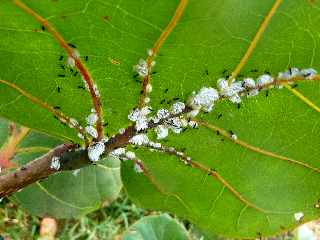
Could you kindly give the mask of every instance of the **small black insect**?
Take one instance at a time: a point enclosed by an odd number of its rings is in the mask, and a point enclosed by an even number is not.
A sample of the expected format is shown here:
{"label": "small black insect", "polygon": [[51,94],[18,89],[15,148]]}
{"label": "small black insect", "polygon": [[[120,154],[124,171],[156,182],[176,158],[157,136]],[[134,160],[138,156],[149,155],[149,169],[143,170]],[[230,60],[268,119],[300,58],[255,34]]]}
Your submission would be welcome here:
{"label": "small black insect", "polygon": [[163,104],[165,101],[165,99],[162,99],[160,102],[160,104]]}
{"label": "small black insect", "polygon": [[179,97],[176,97],[172,99],[172,100],[176,101],[180,99]]}
{"label": "small black insect", "polygon": [[259,71],[257,69],[253,69],[249,71],[255,73]]}
{"label": "small black insect", "polygon": [[70,67],[70,72],[73,73],[75,71],[71,68]]}
{"label": "small black insect", "polygon": [[41,27],[42,31],[45,31],[46,30],[44,26],[42,25]]}
{"label": "small black insect", "polygon": [[52,108],[57,109],[61,109],[61,107],[59,106],[55,106]]}
{"label": "small black insect", "polygon": [[164,91],[164,93],[167,93],[169,89],[167,87]]}
{"label": "small black insect", "polygon": [[64,78],[66,76],[63,74],[59,74],[58,77],[60,77]]}
{"label": "small black insect", "polygon": [[61,89],[58,85],[57,90],[57,92],[60,93],[61,91]]}
{"label": "small black insect", "polygon": [[220,113],[217,118],[220,119],[222,117],[222,113]]}
{"label": "small black insect", "polygon": [[238,110],[239,109],[241,108],[241,104],[239,102],[237,105]]}
{"label": "small black insect", "polygon": [[85,87],[78,85],[80,86],[76,86],[80,89],[86,90],[85,89]]}
{"label": "small black insect", "polygon": [[207,68],[205,71],[206,76],[207,75],[209,75],[209,72]]}
{"label": "small black insect", "polygon": [[64,57],[62,54],[59,58],[59,61],[62,61]]}
{"label": "small black insect", "polygon": [[107,122],[103,124],[103,127],[105,127],[109,125],[109,123]]}
{"label": "small black insect", "polygon": [[231,130],[229,130],[230,135],[234,135],[234,132]]}
{"label": "small black insect", "polygon": [[267,90],[266,93],[266,97],[270,96],[269,95],[269,90]]}
{"label": "small black insect", "polygon": [[216,133],[219,137],[220,134],[220,131],[218,130],[217,129]]}
{"label": "small black insect", "polygon": [[224,69],[222,73],[223,75],[227,73],[229,71],[226,69]]}
{"label": "small black insect", "polygon": [[74,74],[74,76],[75,78],[78,74],[77,70]]}
{"label": "small black insect", "polygon": [[88,61],[88,56],[86,56],[84,57],[85,61]]}
{"label": "small black insect", "polygon": [[171,104],[172,102],[172,100],[168,100],[167,103],[167,104]]}
{"label": "small black insect", "polygon": [[142,90],[141,89],[140,94],[143,94],[144,92],[144,90]]}
{"label": "small black insect", "polygon": [[295,88],[298,87],[298,84],[294,84],[294,86],[293,84],[291,88]]}
{"label": "small black insect", "polygon": [[69,46],[73,48],[77,48],[74,44],[70,43],[68,43]]}
{"label": "small black insect", "polygon": [[138,73],[134,75],[133,74],[133,78],[136,78],[140,75]]}
{"label": "small black insect", "polygon": [[152,72],[153,75],[158,73],[155,71]]}
{"label": "small black insect", "polygon": [[60,65],[61,69],[65,70],[65,66],[62,64]]}
{"label": "small black insect", "polygon": [[289,68],[289,74],[292,75],[292,68]]}

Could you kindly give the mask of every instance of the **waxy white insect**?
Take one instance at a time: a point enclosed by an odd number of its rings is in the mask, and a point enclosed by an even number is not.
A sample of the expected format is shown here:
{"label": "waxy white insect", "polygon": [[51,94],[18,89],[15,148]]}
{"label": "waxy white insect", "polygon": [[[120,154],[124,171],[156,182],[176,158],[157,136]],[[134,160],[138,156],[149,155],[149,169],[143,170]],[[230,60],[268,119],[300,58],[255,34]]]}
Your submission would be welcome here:
{"label": "waxy white insect", "polygon": [[98,136],[97,130],[92,126],[87,126],[86,125],[85,130],[88,134],[94,138],[97,138]]}
{"label": "waxy white insect", "polygon": [[182,102],[177,102],[173,104],[171,108],[171,113],[173,114],[177,114],[182,113],[185,108],[185,104]]}
{"label": "waxy white insect", "polygon": [[294,213],[294,217],[296,221],[301,221],[302,220],[304,216],[303,212],[296,212],[298,213]]}
{"label": "waxy white insect", "polygon": [[105,148],[105,146],[103,142],[95,142],[95,143],[88,147],[88,156],[91,161],[96,162],[94,161],[99,161],[101,156],[104,152]]}
{"label": "waxy white insect", "polygon": [[94,112],[93,112],[87,116],[86,120],[89,126],[90,125],[92,126],[97,122],[98,118],[97,114]]}
{"label": "waxy white insect", "polygon": [[126,152],[125,148],[119,148],[115,149],[111,152],[110,153],[111,156],[119,157],[123,155],[125,155]]}
{"label": "waxy white insect", "polygon": [[157,135],[157,139],[163,139],[167,137],[168,135],[168,128],[163,125],[158,125],[155,129],[155,131]]}
{"label": "waxy white insect", "polygon": [[146,129],[148,126],[148,122],[147,115],[151,112],[150,107],[146,106],[141,109],[136,109],[130,112],[129,116],[128,114],[128,119],[134,122],[136,122],[136,126],[135,127],[138,131]]}
{"label": "waxy white insect", "polygon": [[131,160],[136,158],[136,157],[135,153],[131,151],[127,151],[125,154],[125,157]]}
{"label": "waxy white insect", "polygon": [[205,111],[206,112],[210,112],[212,109],[214,105],[214,102],[219,99],[219,94],[217,90],[213,88],[209,87],[204,87],[200,89],[200,91],[196,94],[191,96],[188,101],[188,105],[193,109],[195,110],[199,110],[201,109]]}
{"label": "waxy white insect", "polygon": [[54,156],[51,160],[50,168],[58,171],[60,168],[60,157]]}
{"label": "waxy white insect", "polygon": [[140,163],[140,160],[138,164],[137,162],[135,162],[134,167],[135,172],[138,173],[143,173],[143,169],[141,167],[139,163]]}
{"label": "waxy white insect", "polygon": [[144,59],[140,59],[138,64],[134,66],[134,69],[139,75],[140,76],[144,78],[145,77],[148,75],[148,67],[147,63]]}
{"label": "waxy white insect", "polygon": [[135,145],[147,145],[149,143],[149,139],[147,135],[145,134],[139,134],[134,136],[128,141],[131,143]]}

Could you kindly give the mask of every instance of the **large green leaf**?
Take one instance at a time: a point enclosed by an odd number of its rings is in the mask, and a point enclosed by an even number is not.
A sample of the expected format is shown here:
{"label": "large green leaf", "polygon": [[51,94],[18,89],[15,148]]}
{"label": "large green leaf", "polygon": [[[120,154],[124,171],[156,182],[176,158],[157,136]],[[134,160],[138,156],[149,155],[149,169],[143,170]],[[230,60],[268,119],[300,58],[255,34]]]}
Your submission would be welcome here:
{"label": "large green leaf", "polygon": [[[163,153],[140,150],[136,152],[152,177],[152,181],[143,175],[134,173],[129,163],[123,168],[123,177],[128,191],[132,198],[144,207],[171,211],[189,219],[204,230],[234,237],[254,237],[258,235],[270,235],[301,224],[293,217],[296,212],[304,212],[302,222],[319,217],[319,210],[314,207],[318,200],[320,192],[317,187],[319,180],[319,107],[319,82],[300,82],[296,90],[310,99],[309,106],[288,89],[274,89],[250,99],[244,99],[240,109],[227,101],[219,102],[212,113],[198,117],[206,122],[196,130],[187,130],[183,134],[170,136],[165,144],[185,151],[199,167],[189,167],[180,162],[178,158]],[[319,3],[315,1],[297,0],[293,1],[267,0],[263,1],[249,0],[189,0],[184,14],[159,51],[152,83],[151,106],[155,109],[169,107],[175,97],[185,101],[192,92],[204,86],[215,86],[217,78],[230,73],[238,64],[261,29],[261,25],[266,16],[271,17],[252,54],[242,69],[241,75],[255,77],[267,71],[276,76],[278,72],[291,67],[313,67],[319,70]],[[146,49],[152,47],[172,17],[179,1],[166,0],[130,1],[97,1],[48,1],[31,0],[26,2],[29,7],[47,19],[62,35],[66,41],[76,45],[82,56],[88,56],[87,66],[101,93],[104,117],[109,124],[105,131],[112,134],[129,124],[127,117],[129,110],[137,105],[140,87],[133,77],[132,68],[140,58],[146,58]],[[82,83],[79,75],[75,77],[68,71],[62,71],[59,58],[66,55],[47,31],[43,31],[35,19],[19,9],[8,0],[0,1],[0,78],[16,85],[52,106],[60,106],[63,113],[76,119],[83,125],[91,107],[90,95],[77,87]],[[51,113],[37,106],[6,85],[0,85],[0,114],[28,126],[62,137],[79,141],[74,131],[56,122]],[[216,136],[216,126],[237,134],[239,141],[230,141],[228,134]],[[216,174],[208,175],[209,169],[216,169]],[[66,74],[65,78],[58,78],[59,74]],[[61,89],[60,94],[56,90],[58,85]],[[280,3],[279,8],[274,7],[276,3]]]}
{"label": "large green leaf", "polygon": [[132,225],[125,233],[122,238],[124,240],[171,240],[169,239],[176,240],[185,240],[189,239],[188,233],[184,227],[175,220],[170,217],[170,216],[166,214],[151,216],[144,217]]}
{"label": "large green leaf", "polygon": [[[22,207],[28,210],[30,213],[41,216],[51,216],[61,218],[77,217],[95,210],[110,203],[117,198],[122,186],[120,175],[120,171],[119,160],[110,158],[102,161],[97,165],[84,168],[77,172],[64,172],[56,174],[43,181],[38,182],[13,195],[12,199],[18,203]],[[60,140],[32,131],[19,142],[15,148],[14,157],[10,160],[18,166],[22,165],[42,155],[55,146],[62,143]],[[0,119],[0,125],[3,130],[8,129],[7,121]],[[1,141],[7,139],[8,135],[1,137]]]}

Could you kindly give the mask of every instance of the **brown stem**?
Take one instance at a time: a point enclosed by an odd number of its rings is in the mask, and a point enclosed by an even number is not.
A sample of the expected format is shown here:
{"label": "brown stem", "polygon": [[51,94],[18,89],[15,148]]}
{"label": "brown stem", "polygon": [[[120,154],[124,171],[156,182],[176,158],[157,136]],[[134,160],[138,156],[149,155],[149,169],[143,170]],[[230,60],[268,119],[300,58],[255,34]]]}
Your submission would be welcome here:
{"label": "brown stem", "polygon": [[7,196],[29,185],[30,184],[42,179],[46,178],[53,173],[57,172],[57,170],[50,168],[52,158],[55,156],[60,156],[66,153],[66,150],[71,149],[72,145],[68,144],[64,144],[57,147],[46,154],[31,162],[13,172],[10,172],[4,175],[0,176],[0,198]]}

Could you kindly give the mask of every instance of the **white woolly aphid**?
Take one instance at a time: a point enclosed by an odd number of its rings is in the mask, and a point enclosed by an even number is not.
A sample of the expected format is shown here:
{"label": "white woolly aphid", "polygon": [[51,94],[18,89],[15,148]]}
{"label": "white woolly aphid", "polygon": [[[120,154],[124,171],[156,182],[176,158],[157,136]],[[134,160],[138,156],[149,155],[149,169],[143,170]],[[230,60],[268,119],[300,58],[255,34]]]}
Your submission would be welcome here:
{"label": "white woolly aphid", "polygon": [[131,160],[136,158],[136,157],[135,153],[131,151],[127,151],[125,154],[125,157]]}
{"label": "white woolly aphid", "polygon": [[219,94],[217,90],[213,88],[209,87],[204,87],[200,89],[200,91],[196,94],[195,94],[189,98],[188,103],[188,104],[192,109],[197,110],[203,110],[206,112],[210,112],[212,109],[214,105],[214,102],[219,99]]}
{"label": "white woolly aphid", "polygon": [[144,59],[140,59],[138,64],[134,66],[134,70],[140,75],[138,76],[145,77],[148,75],[148,67],[147,63]]}
{"label": "white woolly aphid", "polygon": [[149,82],[146,87],[146,91],[147,93],[151,93],[152,91],[152,86]]}
{"label": "white woolly aphid", "polygon": [[166,122],[168,126],[168,128],[172,130],[173,132],[177,134],[182,133],[180,132],[184,129],[183,128],[188,126],[188,121],[183,118],[175,117],[176,118],[171,118],[167,121]]}
{"label": "white woolly aphid", "polygon": [[150,102],[150,98],[148,97],[147,96],[144,100],[144,103],[147,104]]}
{"label": "white woolly aphid", "polygon": [[217,84],[217,86],[219,90],[220,95],[226,97],[233,103],[240,103],[241,101],[241,99],[239,95],[240,92],[244,91],[244,87],[242,86],[242,82],[236,82],[238,81],[232,82],[230,86],[229,85],[227,80],[223,78],[220,79],[218,79]]}
{"label": "white woolly aphid", "polygon": [[93,87],[94,92],[97,97],[100,97],[100,93],[96,84],[94,84]]}
{"label": "white woolly aphid", "polygon": [[[256,86],[259,87],[263,87],[267,85],[272,84],[274,80],[272,76],[267,74],[265,74],[260,76],[259,76],[257,80]],[[272,85],[269,86],[272,87]]]}
{"label": "white woolly aphid", "polygon": [[256,86],[256,85],[255,81],[251,78],[246,78],[242,81],[242,85],[245,89],[249,90],[248,95],[248,97],[252,97],[257,95],[259,94],[259,90],[255,88]]}
{"label": "white woolly aphid", "polygon": [[78,133],[77,135],[79,138],[83,140],[84,139],[84,135],[82,133]]}
{"label": "white woolly aphid", "polygon": [[73,118],[70,118],[68,122],[68,126],[71,128],[74,128],[78,126],[79,124],[77,120]]}
{"label": "white woolly aphid", "polygon": [[150,141],[149,143],[149,147],[150,146],[157,149],[161,149],[162,146],[161,143],[155,142]]}
{"label": "white woolly aphid", "polygon": [[124,134],[125,132],[125,128],[120,128],[118,132],[120,134]]}
{"label": "white woolly aphid", "polygon": [[168,128],[166,126],[162,125],[158,125],[155,129],[155,131],[157,135],[157,139],[163,139],[167,137],[168,135]]}
{"label": "white woolly aphid", "polygon": [[148,126],[148,122],[147,115],[151,112],[150,107],[147,107],[147,106],[140,109],[136,109],[130,112],[129,116],[128,114],[128,119],[134,122],[136,122],[136,126],[135,127],[138,131],[146,129]]}
{"label": "white woolly aphid", "polygon": [[232,135],[231,133],[231,139],[235,141],[238,139],[237,135],[233,133]]}
{"label": "white woolly aphid", "polygon": [[166,109],[161,109],[159,110],[158,110],[156,115],[157,116],[153,117],[153,122],[156,123],[157,123],[163,119],[168,117],[170,116],[170,112]]}
{"label": "white woolly aphid", "polygon": [[104,152],[105,148],[105,146],[103,142],[97,142],[88,147],[88,156],[90,160],[96,162],[94,161],[99,161],[99,160],[101,156]]}
{"label": "white woolly aphid", "polygon": [[77,169],[73,171],[72,173],[76,178],[79,174],[81,169]]}
{"label": "white woolly aphid", "polygon": [[303,219],[304,215],[302,212],[296,212],[298,213],[294,213],[294,217],[296,221],[301,221]]}
{"label": "white woolly aphid", "polygon": [[302,69],[300,72],[300,73],[302,76],[303,77],[307,79],[311,79],[317,75],[318,73],[315,69],[311,68],[307,68],[309,69]]}
{"label": "white woolly aphid", "polygon": [[76,67],[75,66],[75,59],[73,57],[69,56],[67,59],[67,65],[72,68]]}
{"label": "white woolly aphid", "polygon": [[51,160],[50,168],[58,171],[60,168],[60,158],[56,156],[54,156]]}
{"label": "white woolly aphid", "polygon": [[138,173],[143,173],[143,169],[141,168],[140,164],[139,164],[136,162],[135,161],[134,168],[135,172]]}
{"label": "white woolly aphid", "polygon": [[151,49],[147,49],[147,52],[148,56],[152,56],[153,54],[153,50]]}
{"label": "white woolly aphid", "polygon": [[284,72],[279,72],[278,77],[278,79],[287,80],[289,80],[295,77],[299,77],[301,74],[299,69],[297,68],[290,68],[290,69]]}
{"label": "white woolly aphid", "polygon": [[98,118],[97,114],[94,112],[93,112],[87,116],[86,119],[86,120],[88,124],[89,125],[93,126],[97,122]]}
{"label": "white woolly aphid", "polygon": [[189,121],[188,124],[191,128],[197,128],[198,127],[198,123],[194,121]]}
{"label": "white woolly aphid", "polygon": [[133,136],[129,141],[129,143],[133,143],[132,144],[141,146],[142,145],[147,145],[149,143],[149,139],[147,135],[145,134],[140,134]]}
{"label": "white woolly aphid", "polygon": [[182,102],[177,102],[173,104],[171,108],[171,113],[175,115],[178,114],[182,113],[185,108],[185,104]]}
{"label": "white woolly aphid", "polygon": [[87,126],[86,125],[85,130],[88,134],[94,138],[97,138],[98,136],[97,130],[92,126]]}
{"label": "white woolly aphid", "polygon": [[120,156],[125,155],[125,148],[118,148],[116,149],[115,149],[112,151],[110,153],[111,156],[119,157]]}

